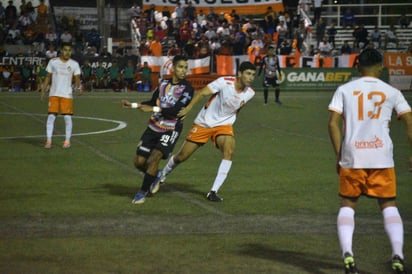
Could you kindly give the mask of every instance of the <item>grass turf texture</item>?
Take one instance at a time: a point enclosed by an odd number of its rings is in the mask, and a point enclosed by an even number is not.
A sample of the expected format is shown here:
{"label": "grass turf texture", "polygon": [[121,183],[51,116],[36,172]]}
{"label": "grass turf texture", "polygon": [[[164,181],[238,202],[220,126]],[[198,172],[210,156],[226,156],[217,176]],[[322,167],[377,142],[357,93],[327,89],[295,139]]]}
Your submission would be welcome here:
{"label": "grass turf texture", "polygon": [[[235,126],[237,146],[231,171],[219,193],[224,199],[223,203],[210,203],[204,198],[211,186],[221,159],[220,152],[208,143],[174,171],[155,197],[148,198],[143,205],[132,205],[131,200],[142,182],[142,175],[134,169],[132,161],[139,138],[146,126],[150,114],[120,107],[120,99],[125,98],[135,101],[147,100],[149,93],[88,93],[75,99],[74,134],[104,131],[118,126],[115,122],[75,118],[79,116],[127,122],[127,127],[121,130],[99,134],[74,136],[69,151],[61,148],[64,136],[54,137],[52,150],[44,149],[47,102],[41,102],[37,93],[2,93],[0,95],[0,273],[299,273],[343,273],[335,225],[339,201],[337,194],[338,185],[333,152],[327,132],[327,106],[332,94],[327,92],[282,93],[283,107],[272,103],[264,107],[261,91],[240,113]],[[354,249],[361,273],[380,274],[389,273],[390,246],[383,228],[381,216],[374,200],[362,197],[357,209]],[[408,159],[411,150],[407,141],[404,126],[399,122],[393,120],[391,132],[395,145],[395,156],[398,184],[398,205],[404,221],[406,266],[411,270],[412,195],[411,174],[407,173]],[[201,104],[186,117],[184,132],[176,148],[178,149]],[[55,134],[64,134],[63,117],[57,117]],[[405,93],[411,103],[411,93]]]}

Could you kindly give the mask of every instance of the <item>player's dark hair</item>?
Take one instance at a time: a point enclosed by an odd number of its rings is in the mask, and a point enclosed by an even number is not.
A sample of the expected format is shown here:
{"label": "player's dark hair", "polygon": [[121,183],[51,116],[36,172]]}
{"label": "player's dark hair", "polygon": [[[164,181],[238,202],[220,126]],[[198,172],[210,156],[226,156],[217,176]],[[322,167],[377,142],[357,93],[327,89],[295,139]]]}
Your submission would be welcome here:
{"label": "player's dark hair", "polygon": [[188,58],[186,56],[182,55],[177,55],[175,56],[174,57],[172,62],[174,67],[175,66],[176,66],[179,61],[188,61]]}
{"label": "player's dark hair", "polygon": [[256,71],[256,66],[250,62],[248,61],[246,61],[241,63],[239,68],[239,72],[244,72],[246,70],[252,70]]}
{"label": "player's dark hair", "polygon": [[378,50],[374,49],[369,48],[371,49],[366,49],[362,51],[358,57],[358,66],[361,67],[367,67],[374,66],[380,64],[382,64],[383,60],[382,54],[381,54]]}
{"label": "player's dark hair", "polygon": [[61,49],[66,46],[71,47],[72,47],[72,44],[67,42],[63,42],[60,47]]}

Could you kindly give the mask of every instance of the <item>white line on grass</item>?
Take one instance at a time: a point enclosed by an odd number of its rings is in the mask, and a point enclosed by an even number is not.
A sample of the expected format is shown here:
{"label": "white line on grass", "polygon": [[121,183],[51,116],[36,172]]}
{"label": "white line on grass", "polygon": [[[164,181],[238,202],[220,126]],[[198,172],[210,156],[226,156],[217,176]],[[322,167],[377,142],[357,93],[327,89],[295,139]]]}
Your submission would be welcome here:
{"label": "white line on grass", "polygon": [[[117,124],[117,127],[105,130],[79,133],[73,133],[72,136],[81,136],[88,135],[103,134],[105,133],[117,131],[127,127],[127,123],[123,121],[114,120],[94,117],[73,116],[74,119],[83,119],[101,121],[105,122],[109,122]],[[0,139],[13,139],[28,138],[32,138],[45,137],[45,135],[26,135],[24,136],[10,136],[0,137]],[[48,115],[40,114],[28,113],[2,112],[4,113],[0,113],[0,115],[24,115],[33,117],[36,116],[46,116]],[[57,134],[53,136],[64,136],[64,134]]]}

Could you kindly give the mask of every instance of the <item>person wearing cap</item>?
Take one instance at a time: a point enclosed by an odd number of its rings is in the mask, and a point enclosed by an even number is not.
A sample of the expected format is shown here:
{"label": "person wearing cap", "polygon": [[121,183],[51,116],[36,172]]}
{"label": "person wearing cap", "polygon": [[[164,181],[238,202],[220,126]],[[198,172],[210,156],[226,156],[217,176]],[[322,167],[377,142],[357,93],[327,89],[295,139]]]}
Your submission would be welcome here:
{"label": "person wearing cap", "polygon": [[269,87],[272,86],[275,90],[275,102],[280,105],[283,103],[279,100],[280,94],[280,89],[281,73],[280,66],[276,52],[275,54],[276,49],[276,45],[269,45],[268,47],[267,54],[263,57],[258,74],[259,77],[264,69],[263,87],[264,97],[264,104],[266,105],[268,102],[268,97]]}
{"label": "person wearing cap", "polygon": [[[358,56],[358,68],[362,77],[339,86],[336,90],[328,107],[330,113],[328,127],[330,137],[337,160],[337,170],[340,179],[339,194],[341,198],[340,207],[337,218],[337,230],[344,263],[345,273],[358,273],[352,248],[352,242],[355,225],[354,215],[356,203],[361,195],[368,196],[377,200],[382,214],[384,227],[389,239],[392,250],[391,266],[395,273],[406,273],[403,254],[404,234],[402,219],[395,203],[396,195],[396,182],[393,155],[393,144],[389,133],[392,113],[396,113],[398,119],[405,123],[409,141],[412,147],[412,112],[410,106],[401,92],[378,78],[383,70],[383,58],[379,51],[375,49],[367,48]],[[344,134],[341,132],[344,127]],[[382,272],[386,271],[385,267]]]}

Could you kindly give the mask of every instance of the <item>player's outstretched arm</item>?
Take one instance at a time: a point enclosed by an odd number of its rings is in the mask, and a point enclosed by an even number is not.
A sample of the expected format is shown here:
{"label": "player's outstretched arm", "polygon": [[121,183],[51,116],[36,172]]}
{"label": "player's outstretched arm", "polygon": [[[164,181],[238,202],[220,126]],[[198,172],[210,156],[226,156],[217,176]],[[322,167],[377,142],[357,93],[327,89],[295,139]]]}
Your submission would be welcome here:
{"label": "player's outstretched arm", "polygon": [[178,114],[177,116],[179,117],[183,117],[187,115],[196,103],[200,100],[205,97],[213,94],[213,91],[207,86],[200,90],[196,91],[194,96],[192,100],[186,107],[181,109]]}

